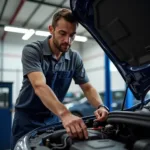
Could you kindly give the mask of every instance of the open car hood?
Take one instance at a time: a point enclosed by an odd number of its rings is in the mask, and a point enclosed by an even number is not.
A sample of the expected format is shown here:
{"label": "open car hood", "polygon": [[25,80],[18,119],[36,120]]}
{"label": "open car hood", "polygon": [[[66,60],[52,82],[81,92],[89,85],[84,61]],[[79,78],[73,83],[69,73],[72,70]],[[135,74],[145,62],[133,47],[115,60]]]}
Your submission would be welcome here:
{"label": "open car hood", "polygon": [[144,99],[146,94],[150,88],[150,4],[149,0],[143,0],[141,1],[133,0],[77,0],[70,0],[70,3],[72,11],[81,25],[82,25],[87,29],[102,48],[107,55],[114,64],[131,90],[135,97],[140,100]]}

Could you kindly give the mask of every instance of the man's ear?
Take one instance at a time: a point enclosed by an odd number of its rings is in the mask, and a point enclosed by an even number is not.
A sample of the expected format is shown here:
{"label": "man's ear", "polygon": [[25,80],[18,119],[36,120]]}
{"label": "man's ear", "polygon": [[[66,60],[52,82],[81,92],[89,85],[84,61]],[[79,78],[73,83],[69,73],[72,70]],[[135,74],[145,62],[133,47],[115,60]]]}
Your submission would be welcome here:
{"label": "man's ear", "polygon": [[49,31],[52,35],[54,30],[54,29],[52,25],[50,25],[49,27]]}

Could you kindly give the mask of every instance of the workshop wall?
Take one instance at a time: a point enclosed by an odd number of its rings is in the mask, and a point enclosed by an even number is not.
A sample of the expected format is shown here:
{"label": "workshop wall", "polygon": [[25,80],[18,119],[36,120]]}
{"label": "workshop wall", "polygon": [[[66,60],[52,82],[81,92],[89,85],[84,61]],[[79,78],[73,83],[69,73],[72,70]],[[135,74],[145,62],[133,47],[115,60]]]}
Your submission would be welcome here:
{"label": "workshop wall", "polygon": [[[84,63],[86,69],[91,82],[94,86],[99,92],[105,91],[105,72],[104,53],[100,46],[94,41],[93,40],[89,40],[89,41],[83,44],[82,55]],[[125,83],[119,72],[116,70],[115,66],[111,63],[110,62],[111,76],[111,86],[112,90],[124,90],[125,88]]]}

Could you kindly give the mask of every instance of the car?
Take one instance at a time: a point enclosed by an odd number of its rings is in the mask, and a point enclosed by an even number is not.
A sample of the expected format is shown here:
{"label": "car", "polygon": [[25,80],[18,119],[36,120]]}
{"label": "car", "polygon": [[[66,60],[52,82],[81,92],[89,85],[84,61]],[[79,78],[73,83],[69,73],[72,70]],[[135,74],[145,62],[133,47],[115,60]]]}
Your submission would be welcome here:
{"label": "car", "polygon": [[94,111],[96,110],[89,102],[85,96],[84,98],[83,98],[80,100],[71,102],[67,104],[64,105],[66,106],[68,110],[70,110],[71,113],[77,116],[81,117],[86,116],[93,115]]}
{"label": "car", "polygon": [[70,92],[68,92],[65,97],[63,101],[63,104],[65,104],[78,100],[78,99],[75,95],[74,93]]}
{"label": "car", "polygon": [[15,150],[49,150],[53,149],[58,150],[93,150],[97,149],[104,150],[150,150],[150,100],[145,100],[145,96],[150,89],[150,44],[149,40],[150,30],[150,12],[149,14],[150,7],[149,0],[136,1],[126,0],[70,0],[71,9],[77,19],[89,32],[103,49],[106,54],[114,64],[127,84],[126,87],[130,89],[134,96],[140,103],[128,109],[122,109],[122,111],[114,111],[110,112],[106,121],[100,122],[96,122],[94,116],[87,116],[83,118],[88,130],[89,136],[87,140],[72,139],[66,133],[61,122],[51,125],[35,129],[24,136],[18,141],[15,147]]}
{"label": "car", "polygon": [[[88,115],[93,115],[95,110],[96,110],[96,108],[92,106],[89,102],[85,96],[84,98],[83,98],[79,100],[73,100],[67,103],[65,103],[65,107],[66,105],[67,109],[69,109],[71,113],[77,116],[81,117],[90,116]],[[112,104],[111,102],[112,111],[121,110],[123,101],[124,99],[125,91],[121,90],[120,91],[116,90],[118,91],[112,91]],[[140,102],[136,99],[134,97],[132,101],[133,105],[139,104],[138,103]],[[100,93],[99,93],[101,97],[103,102],[104,102],[105,94],[106,93],[102,92]],[[146,95],[145,100],[146,100],[150,99],[150,92]]]}
{"label": "car", "polygon": [[[85,96],[84,98],[83,98],[79,100],[75,100],[68,102],[70,103],[65,104],[65,105],[71,112],[73,114],[77,116],[82,117],[86,116],[93,115],[95,110],[96,110],[96,108],[92,106],[89,102]],[[125,91],[112,91],[112,97],[113,101],[111,105],[112,109],[112,111],[117,110],[121,110],[122,103],[124,98]],[[104,102],[105,94],[104,92],[101,92],[99,93],[103,102]]]}

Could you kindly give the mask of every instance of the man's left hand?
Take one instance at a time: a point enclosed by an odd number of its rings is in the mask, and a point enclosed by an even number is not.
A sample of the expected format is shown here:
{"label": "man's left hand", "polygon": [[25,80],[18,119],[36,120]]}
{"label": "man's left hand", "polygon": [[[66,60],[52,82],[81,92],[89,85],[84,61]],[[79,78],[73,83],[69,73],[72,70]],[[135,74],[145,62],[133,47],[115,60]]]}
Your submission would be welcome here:
{"label": "man's left hand", "polygon": [[101,107],[94,112],[94,113],[96,117],[95,121],[105,121],[107,119],[108,115],[109,112],[103,107]]}

